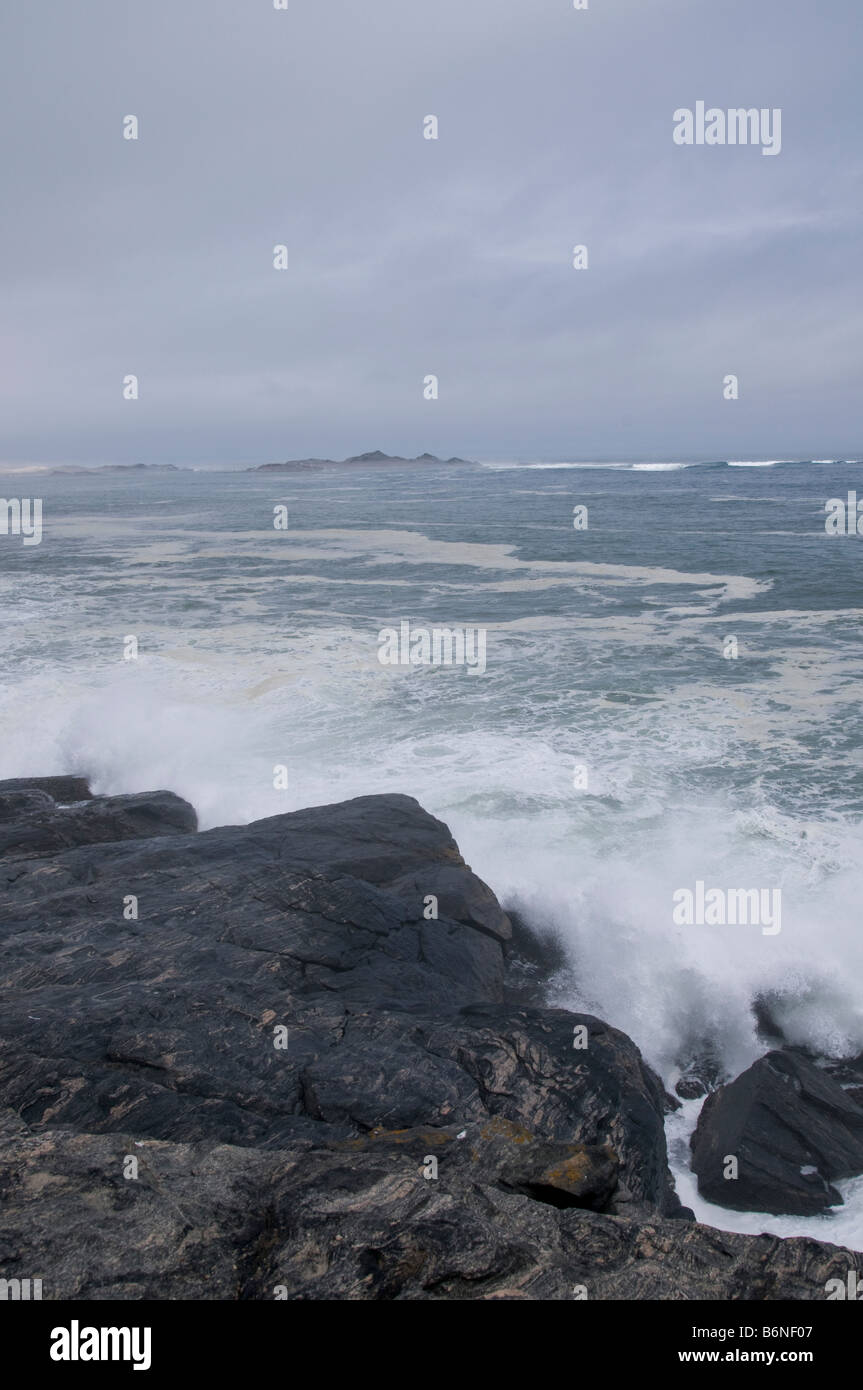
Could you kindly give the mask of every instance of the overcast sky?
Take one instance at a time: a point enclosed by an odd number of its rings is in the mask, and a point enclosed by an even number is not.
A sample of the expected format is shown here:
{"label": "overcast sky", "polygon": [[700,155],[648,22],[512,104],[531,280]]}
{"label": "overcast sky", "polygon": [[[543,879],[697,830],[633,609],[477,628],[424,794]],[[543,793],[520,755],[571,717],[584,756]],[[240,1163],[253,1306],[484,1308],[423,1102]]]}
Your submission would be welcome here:
{"label": "overcast sky", "polygon": [[[0,457],[7,462],[165,462],[224,465],[380,449],[493,459],[863,456],[863,255],[861,251],[861,0],[590,0],[587,12],[564,0],[290,0],[286,13],[258,0],[9,0],[0,19],[2,146]],[[677,147],[672,113],[702,100],[711,106],[782,108],[782,154],[766,158],[759,147]],[[123,401],[123,378],[138,375],[140,400]],[[738,375],[740,400],[723,400],[723,377]],[[589,270],[572,269],[573,245],[588,246]],[[138,142],[123,140],[124,115],[140,118]],[[289,246],[289,270],[273,269],[275,244]],[[439,140],[423,139],[423,117],[438,116]],[[424,400],[423,379],[437,374],[440,399]]]}

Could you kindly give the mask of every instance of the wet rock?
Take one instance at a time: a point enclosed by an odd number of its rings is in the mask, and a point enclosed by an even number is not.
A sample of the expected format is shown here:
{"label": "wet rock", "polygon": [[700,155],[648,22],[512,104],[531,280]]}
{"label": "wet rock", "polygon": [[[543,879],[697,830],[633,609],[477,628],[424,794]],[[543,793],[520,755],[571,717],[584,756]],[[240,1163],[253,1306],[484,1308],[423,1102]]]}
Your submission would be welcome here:
{"label": "wet rock", "polygon": [[533,930],[518,912],[510,909],[507,914],[510,922],[511,936],[505,947],[506,969],[504,984],[504,999],[511,1004],[538,1005],[543,1003],[553,987],[562,992],[568,979],[573,983],[570,964],[560,937],[552,932],[539,933]]}
{"label": "wet rock", "polygon": [[0,823],[13,822],[20,818],[42,813],[52,814],[56,808],[54,800],[48,793],[34,789],[22,789],[20,790],[0,791]]}
{"label": "wet rock", "polygon": [[697,1099],[715,1089],[728,1076],[723,1071],[721,1059],[710,1045],[709,1041],[703,1038],[689,1040],[684,1053],[687,1061],[681,1063],[682,1068],[680,1077],[674,1087],[676,1095],[682,1100]]}
{"label": "wet rock", "polygon": [[19,778],[0,780],[0,793],[35,790],[43,792],[56,802],[62,804],[69,804],[91,799],[92,794],[87,778],[74,776],[49,776],[45,777]]}
{"label": "wet rock", "polygon": [[[773,1050],[732,1082],[711,1093],[705,1102],[690,1144],[700,1193],[709,1200],[734,1209],[798,1215],[815,1215],[842,1201],[833,1182],[863,1173],[863,1112],[835,1080],[798,1052]],[[738,1178],[723,1177],[729,1158],[737,1158]]]}
{"label": "wet rock", "polygon": [[686,1074],[679,1079],[675,1086],[675,1093],[682,1100],[696,1099],[707,1094],[707,1085],[699,1076],[692,1074]]}
{"label": "wet rock", "polygon": [[[109,797],[91,797],[69,806],[60,806],[48,792],[39,788],[22,788],[3,791],[4,784],[0,783],[0,856],[36,854],[81,845],[113,843],[117,841],[195,832],[197,825],[196,813],[190,804],[168,791]],[[51,782],[65,779],[44,779]]]}

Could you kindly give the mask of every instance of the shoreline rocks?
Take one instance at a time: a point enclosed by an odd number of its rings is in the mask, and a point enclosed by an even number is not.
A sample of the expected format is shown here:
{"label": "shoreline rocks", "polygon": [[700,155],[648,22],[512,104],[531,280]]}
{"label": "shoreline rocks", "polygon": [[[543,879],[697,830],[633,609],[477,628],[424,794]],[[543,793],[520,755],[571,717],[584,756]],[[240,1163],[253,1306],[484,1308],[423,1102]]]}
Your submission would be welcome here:
{"label": "shoreline rocks", "polygon": [[448,829],[407,795],[369,796],[197,834],[193,809],[169,792],[60,802],[69,778],[0,783],[0,862],[3,872],[0,984],[6,1003],[0,1023],[0,1277],[45,1277],[45,1298],[572,1298],[577,1284],[591,1297],[822,1298],[826,1279],[844,1274],[854,1256],[815,1242],[732,1236],[697,1225],[676,1197],[667,1163],[664,1118],[670,1099],[630,1038],[597,1018],[543,1005],[536,995],[542,967],[560,960],[556,944],[538,942],[466,865]]}

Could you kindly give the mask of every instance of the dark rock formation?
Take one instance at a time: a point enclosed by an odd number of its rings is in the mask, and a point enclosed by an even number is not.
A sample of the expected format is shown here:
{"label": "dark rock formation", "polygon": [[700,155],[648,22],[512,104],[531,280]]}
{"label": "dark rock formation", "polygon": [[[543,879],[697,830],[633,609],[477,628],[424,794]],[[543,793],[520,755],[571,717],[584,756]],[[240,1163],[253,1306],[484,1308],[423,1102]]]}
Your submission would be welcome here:
{"label": "dark rock formation", "polygon": [[58,805],[58,800],[74,790],[79,779],[38,779],[28,788],[13,782],[0,782],[0,857],[58,850],[74,846],[192,832],[197,828],[197,818],[193,808],[180,798],[167,791],[110,797],[93,797],[84,781],[85,796],[71,805]]}
{"label": "dark rock formation", "polygon": [[41,777],[10,779],[0,782],[0,793],[5,795],[14,792],[26,792],[39,791],[45,793],[58,803],[67,804],[91,799],[92,795],[87,778],[72,776],[49,776]]}
{"label": "dark rock formation", "polygon": [[707,1089],[702,1079],[694,1074],[688,1074],[681,1077],[675,1086],[676,1095],[683,1100],[695,1099],[705,1095]]}
{"label": "dark rock formation", "polygon": [[511,921],[462,859],[448,829],[407,796],[371,797],[196,834],[192,809],[171,794],[85,799],[63,810],[45,781],[0,784],[2,859],[0,1078],[0,1277],[44,1277],[46,1298],[570,1298],[578,1284],[592,1297],[823,1297],[826,1278],[845,1273],[850,1257],[811,1242],[728,1237],[693,1224],[671,1189],[662,1124],[668,1097],[630,1039],[598,1019],[513,998],[506,981],[526,928]]}
{"label": "dark rock formation", "polygon": [[690,1041],[687,1053],[688,1059],[674,1088],[677,1096],[684,1100],[699,1098],[716,1088],[724,1078],[721,1061],[704,1041]]}
{"label": "dark rock formation", "polygon": [[[690,1144],[700,1193],[709,1200],[739,1210],[808,1215],[821,1212],[842,1201],[832,1182],[863,1173],[863,1111],[836,1080],[800,1053],[773,1050],[733,1081],[713,1092],[706,1100]],[[738,1160],[738,1178],[728,1180],[722,1175],[729,1155]]]}

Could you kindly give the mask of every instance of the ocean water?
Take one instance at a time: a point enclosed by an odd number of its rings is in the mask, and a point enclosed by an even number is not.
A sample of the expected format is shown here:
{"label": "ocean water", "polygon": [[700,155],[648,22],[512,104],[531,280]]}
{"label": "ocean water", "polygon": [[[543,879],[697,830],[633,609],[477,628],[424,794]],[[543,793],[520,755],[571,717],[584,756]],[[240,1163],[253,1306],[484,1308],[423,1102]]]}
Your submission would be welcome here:
{"label": "ocean water", "polygon": [[[33,547],[0,535],[1,649],[0,776],[85,772],[101,793],[171,788],[194,803],[204,828],[368,793],[405,791],[450,825],[466,858],[506,904],[562,938],[571,961],[559,997],[628,1031],[670,1086],[691,1057],[709,1052],[726,1073],[737,1073],[764,1051],[753,1009],[763,999],[787,1038],[833,1058],[863,1051],[863,715],[861,711],[863,538],[825,534],[825,502],[863,487],[860,461],[738,461],[709,464],[497,464],[256,474],[189,472],[74,477],[31,473],[0,476],[2,495],[43,498],[43,542]],[[718,888],[782,888],[781,932],[765,936],[758,926],[675,926],[672,894],[699,881]],[[407,619],[413,626],[485,629],[487,670],[380,664],[377,634]],[[863,1194],[855,1184],[846,1208],[818,1222],[740,1217],[700,1204],[699,1216],[732,1229],[803,1230],[863,1246]],[[680,1191],[688,1198],[685,1141],[697,1104],[669,1123]],[[588,506],[588,529],[573,529],[573,507]],[[275,506],[289,507],[288,530],[273,529]],[[273,788],[274,765],[288,767],[287,790]],[[126,637],[138,639],[138,660],[123,660]]]}

